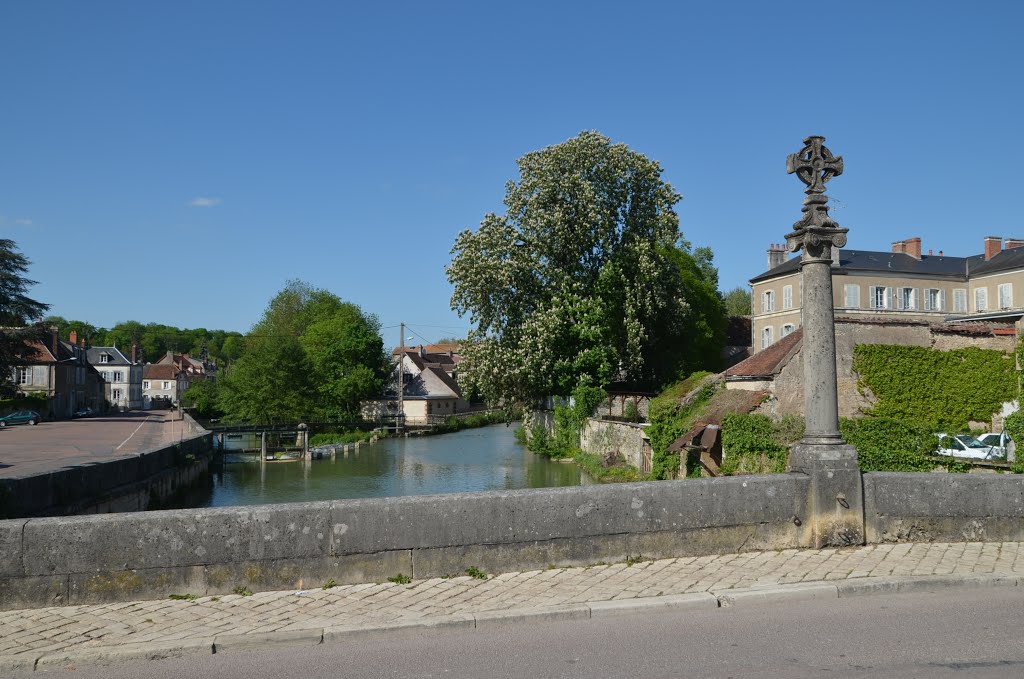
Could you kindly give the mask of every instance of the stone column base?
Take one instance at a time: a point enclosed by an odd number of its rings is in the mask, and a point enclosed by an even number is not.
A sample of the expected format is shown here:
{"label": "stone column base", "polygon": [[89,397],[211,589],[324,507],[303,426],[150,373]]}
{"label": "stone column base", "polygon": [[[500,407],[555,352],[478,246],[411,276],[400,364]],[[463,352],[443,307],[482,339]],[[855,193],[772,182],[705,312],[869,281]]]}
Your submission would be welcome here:
{"label": "stone column base", "polygon": [[811,545],[816,548],[861,545],[865,542],[865,529],[863,499],[863,485],[856,451],[852,445],[842,443],[827,445],[798,443],[790,449],[789,471],[806,474],[811,480],[811,487],[806,525]]}

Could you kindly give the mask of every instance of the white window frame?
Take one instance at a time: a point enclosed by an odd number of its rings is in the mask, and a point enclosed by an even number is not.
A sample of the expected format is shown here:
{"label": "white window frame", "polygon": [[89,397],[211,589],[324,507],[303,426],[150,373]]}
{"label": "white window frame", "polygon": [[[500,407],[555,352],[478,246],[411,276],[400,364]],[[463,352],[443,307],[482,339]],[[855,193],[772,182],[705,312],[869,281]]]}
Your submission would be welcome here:
{"label": "white window frame", "polygon": [[774,312],[775,308],[775,296],[773,290],[767,290],[762,293],[762,313],[767,313]]}
{"label": "white window frame", "polygon": [[770,346],[773,342],[773,330],[772,326],[767,326],[762,329],[761,338],[761,349],[764,349]]}
{"label": "white window frame", "polygon": [[975,289],[975,311],[979,312],[988,311],[987,298],[987,287],[979,287]]}
{"label": "white window frame", "polygon": [[109,363],[110,358],[109,354],[104,353],[100,353],[100,363],[103,364]]}
{"label": "white window frame", "polygon": [[1006,283],[1002,284],[999,284],[997,289],[998,294],[999,309],[1008,309],[1013,308],[1013,294],[1012,283]]}
{"label": "white window frame", "polygon": [[151,389],[151,382],[148,380],[144,380],[143,385],[143,390],[147,390]]}
{"label": "white window frame", "polygon": [[793,307],[793,290],[792,285],[788,285],[783,287],[783,301],[782,306],[783,310],[792,309]]}
{"label": "white window frame", "polygon": [[19,385],[29,385],[33,384],[32,377],[33,372],[31,367],[17,367],[17,380]]}
{"label": "white window frame", "polygon": [[907,310],[912,311],[918,309],[919,305],[917,289],[912,287],[901,287],[897,288],[898,293],[897,300],[897,308],[901,310]]}
{"label": "white window frame", "polygon": [[967,289],[963,288],[958,288],[953,290],[953,313],[965,313],[968,311],[967,298]]}
{"label": "white window frame", "polygon": [[[884,286],[869,286],[869,308],[877,310],[887,310],[891,308],[891,288]],[[879,295],[881,295],[881,303],[879,306]]]}
{"label": "white window frame", "polygon": [[794,324],[788,323],[781,326],[780,331],[780,339],[785,337],[794,332],[796,328]]}
{"label": "white window frame", "polygon": [[[860,308],[860,286],[856,284],[844,284],[844,296],[845,308]],[[853,294],[853,304],[851,304],[851,291]]]}
{"label": "white window frame", "polygon": [[924,311],[942,311],[945,306],[944,291],[936,288],[925,288],[923,297]]}
{"label": "white window frame", "polygon": [[161,389],[164,390],[170,390],[171,388],[171,382],[169,381],[162,381],[162,385]]}
{"label": "white window frame", "polygon": [[122,390],[120,389],[113,389],[112,392],[112,400],[116,402],[117,401],[121,400],[122,396]]}

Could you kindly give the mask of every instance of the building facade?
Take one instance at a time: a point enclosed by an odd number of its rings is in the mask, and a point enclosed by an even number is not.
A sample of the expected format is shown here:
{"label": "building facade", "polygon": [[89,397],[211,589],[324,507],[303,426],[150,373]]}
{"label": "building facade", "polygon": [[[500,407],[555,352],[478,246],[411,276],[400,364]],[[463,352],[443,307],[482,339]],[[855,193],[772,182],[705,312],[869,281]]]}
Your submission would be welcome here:
{"label": "building facade", "polygon": [[[833,305],[836,316],[856,318],[886,318],[924,321],[936,323],[994,319],[1017,320],[1024,312],[1024,244],[1023,239],[1007,239],[1004,247],[1001,237],[984,237],[984,253],[967,257],[946,256],[943,252],[922,254],[920,237],[894,242],[890,252],[835,249],[833,260]],[[753,352],[762,351],[801,327],[802,294],[799,256],[788,259],[782,246],[772,245],[768,252],[768,270],[750,280],[751,287]]]}
{"label": "building facade", "polygon": [[46,398],[46,412],[40,412],[44,417],[58,419],[69,418],[85,407],[99,412],[105,409],[104,385],[99,374],[89,363],[85,347],[79,345],[76,333],[72,332],[68,341],[61,340],[55,328],[45,331],[42,339],[29,342],[30,354],[23,363],[12,368],[12,380],[18,391],[26,396],[37,395]]}
{"label": "building facade", "polygon": [[112,406],[120,410],[128,410],[143,407],[143,365],[135,359],[136,351],[131,352],[132,358],[127,357],[115,347],[92,347],[87,350],[89,363],[98,371],[106,384],[106,398]]}

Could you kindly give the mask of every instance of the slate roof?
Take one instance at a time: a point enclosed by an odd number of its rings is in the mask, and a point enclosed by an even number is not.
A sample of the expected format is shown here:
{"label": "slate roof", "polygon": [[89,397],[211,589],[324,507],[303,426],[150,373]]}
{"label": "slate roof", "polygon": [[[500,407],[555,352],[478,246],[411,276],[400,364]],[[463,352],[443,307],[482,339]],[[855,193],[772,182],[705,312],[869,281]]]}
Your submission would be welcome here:
{"label": "slate roof", "polygon": [[[87,358],[90,364],[97,365],[117,365],[128,366],[132,365],[131,361],[115,347],[91,347],[87,349]],[[102,363],[100,357],[102,353],[107,353],[112,358],[106,363]]]}
{"label": "slate roof", "polygon": [[[839,270],[850,270],[885,273],[920,274],[935,277],[948,277],[965,281],[969,271],[971,275],[989,272],[993,264],[1000,260],[1002,255],[1013,253],[1013,261],[1021,261],[1015,266],[1024,266],[1024,247],[1011,250],[1005,250],[985,263],[983,254],[965,257],[925,255],[919,260],[910,255],[901,253],[855,250],[840,250]],[[801,257],[797,256],[789,259],[782,264],[751,279],[752,284],[779,276],[798,272]],[[1005,268],[1015,268],[1009,265]]]}
{"label": "slate roof", "polygon": [[776,374],[785,364],[794,352],[802,338],[802,327],[798,329],[761,351],[729,368],[723,373],[726,378],[765,378]]}
{"label": "slate roof", "polygon": [[1001,272],[1003,271],[1024,268],[1024,247],[1014,247],[1016,248],[1005,249],[996,254],[987,262],[983,261],[971,267],[971,275],[981,275]]}

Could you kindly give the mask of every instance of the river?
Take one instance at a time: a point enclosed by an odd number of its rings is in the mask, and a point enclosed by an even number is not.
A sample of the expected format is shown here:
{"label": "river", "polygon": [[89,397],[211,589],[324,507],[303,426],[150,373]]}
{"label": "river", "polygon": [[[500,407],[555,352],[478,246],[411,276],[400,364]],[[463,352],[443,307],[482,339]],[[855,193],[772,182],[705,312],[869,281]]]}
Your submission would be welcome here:
{"label": "river", "polygon": [[573,464],[559,463],[531,453],[514,439],[515,426],[500,424],[442,435],[384,439],[373,444],[363,444],[358,452],[338,453],[335,459],[269,462],[262,466],[256,458],[240,462],[228,462],[215,475],[211,494],[204,498],[197,506],[227,506],[358,498],[388,497],[489,490],[573,486],[589,483],[589,479]]}

